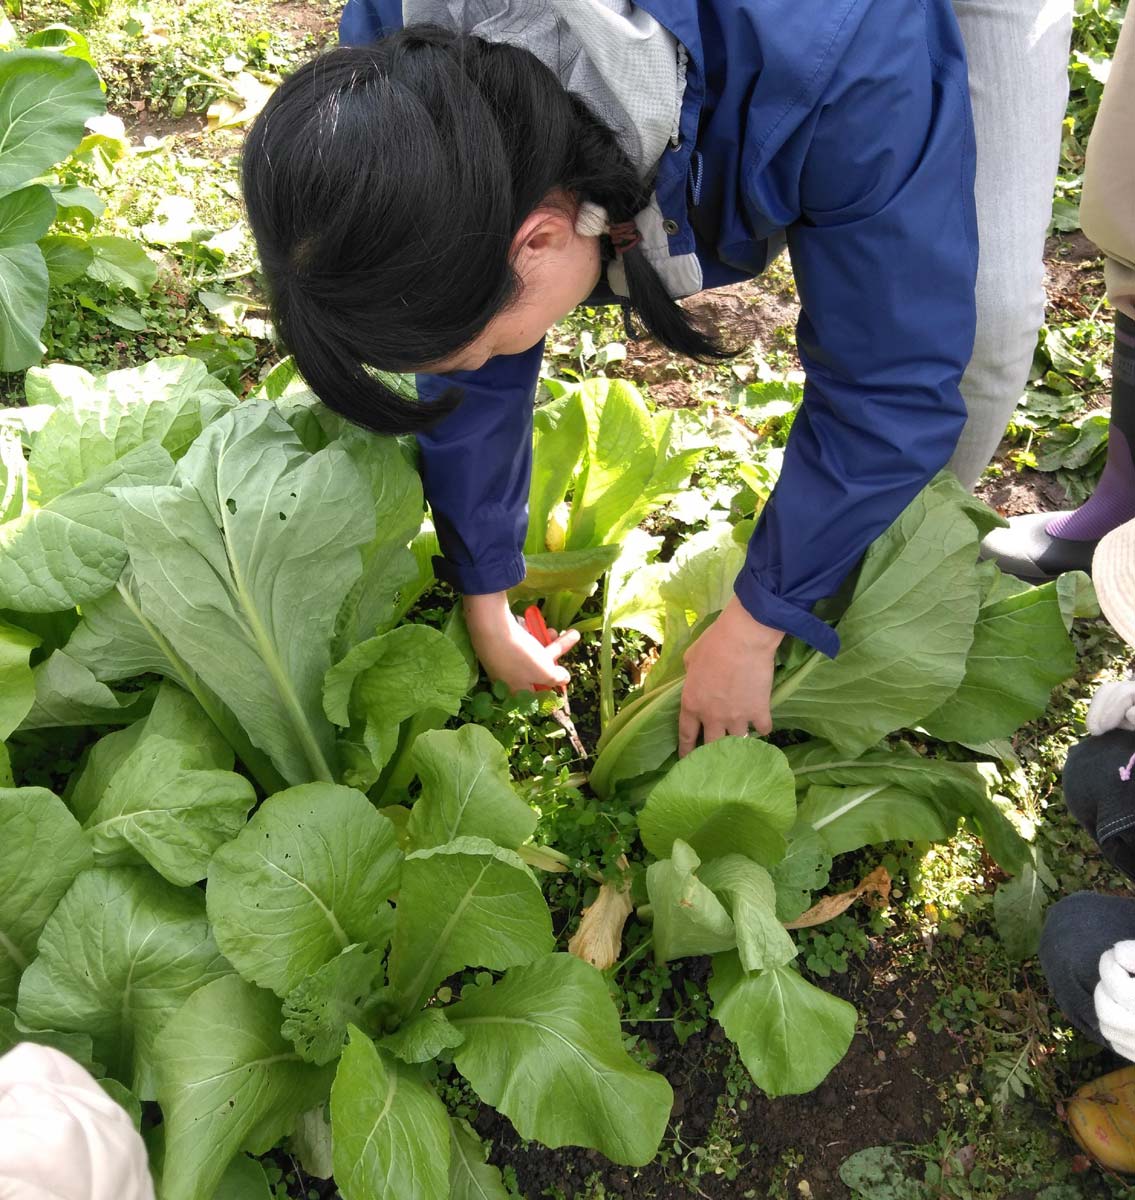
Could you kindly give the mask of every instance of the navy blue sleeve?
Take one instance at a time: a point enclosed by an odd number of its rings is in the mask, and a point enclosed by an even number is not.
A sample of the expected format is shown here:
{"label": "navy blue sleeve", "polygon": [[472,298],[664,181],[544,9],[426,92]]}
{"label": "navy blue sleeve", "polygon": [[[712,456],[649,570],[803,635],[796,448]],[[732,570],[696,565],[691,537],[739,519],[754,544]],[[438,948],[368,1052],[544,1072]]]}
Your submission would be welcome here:
{"label": "navy blue sleeve", "polygon": [[925,3],[873,3],[831,84],[813,126],[799,181],[801,219],[788,229],[788,243],[802,307],[796,338],[806,377],[804,401],[790,435],[779,482],[756,527],[735,591],[751,615],[834,656],[840,646],[836,632],[810,612],[815,602],[834,593],[868,547],[948,460],[966,419],[958,385],[972,349],[975,326],[976,231],[973,199],[974,147],[964,57],[956,25],[944,0]]}
{"label": "navy blue sleeve", "polygon": [[340,19],[339,34],[340,43],[344,45],[366,45],[378,39],[382,33],[402,28],[402,12],[400,0],[348,0]]}
{"label": "navy blue sleeve", "polygon": [[524,543],[527,529],[529,484],[531,472],[534,395],[543,355],[544,340],[520,355],[494,357],[477,371],[417,377],[419,397],[427,402],[452,386],[460,388],[464,397],[458,409],[427,433],[419,435],[423,484],[433,515],[443,556],[434,560],[436,576],[467,595],[507,591],[525,577]]}

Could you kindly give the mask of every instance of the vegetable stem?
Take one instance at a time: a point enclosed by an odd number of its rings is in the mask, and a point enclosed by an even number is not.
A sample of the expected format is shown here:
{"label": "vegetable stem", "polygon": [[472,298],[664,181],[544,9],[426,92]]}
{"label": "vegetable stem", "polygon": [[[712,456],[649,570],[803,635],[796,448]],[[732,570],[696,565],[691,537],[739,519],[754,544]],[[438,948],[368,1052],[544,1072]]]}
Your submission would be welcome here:
{"label": "vegetable stem", "polygon": [[610,618],[610,573],[604,576],[604,589],[603,608],[604,618],[602,626],[600,653],[600,729],[605,730],[614,716],[615,707],[614,696],[614,676],[612,630]]}

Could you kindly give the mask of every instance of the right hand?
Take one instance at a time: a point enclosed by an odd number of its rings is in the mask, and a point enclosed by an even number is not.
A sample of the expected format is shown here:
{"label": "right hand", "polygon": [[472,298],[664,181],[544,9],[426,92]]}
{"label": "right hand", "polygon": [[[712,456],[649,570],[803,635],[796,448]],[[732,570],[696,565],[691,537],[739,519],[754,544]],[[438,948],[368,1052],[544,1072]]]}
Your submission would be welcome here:
{"label": "right hand", "polygon": [[538,687],[554,688],[568,684],[571,675],[557,660],[578,643],[580,635],[577,630],[568,630],[558,636],[547,646],[542,645],[510,612],[506,593],[464,596],[464,610],[472,644],[479,661],[492,679],[503,681],[513,691],[534,690]]}

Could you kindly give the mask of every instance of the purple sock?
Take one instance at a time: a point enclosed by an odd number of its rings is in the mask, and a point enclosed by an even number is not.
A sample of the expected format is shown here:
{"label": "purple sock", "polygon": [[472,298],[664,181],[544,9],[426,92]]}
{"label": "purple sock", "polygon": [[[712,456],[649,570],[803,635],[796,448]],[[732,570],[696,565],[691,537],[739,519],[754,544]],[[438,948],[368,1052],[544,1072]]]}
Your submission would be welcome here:
{"label": "purple sock", "polygon": [[1046,532],[1052,537],[1081,541],[1096,541],[1121,524],[1135,518],[1135,457],[1132,446],[1132,414],[1135,408],[1135,324],[1122,314],[1118,314],[1113,360],[1113,394],[1106,465],[1096,489],[1086,502],[1074,511],[1057,516],[1046,525]]}
{"label": "purple sock", "polygon": [[1094,492],[1084,504],[1075,510],[1058,516],[1047,524],[1046,531],[1050,536],[1071,540],[1097,540],[1118,526],[1135,517],[1135,463],[1132,458],[1132,450],[1122,432],[1113,425],[1109,430],[1107,459],[1104,471]]}

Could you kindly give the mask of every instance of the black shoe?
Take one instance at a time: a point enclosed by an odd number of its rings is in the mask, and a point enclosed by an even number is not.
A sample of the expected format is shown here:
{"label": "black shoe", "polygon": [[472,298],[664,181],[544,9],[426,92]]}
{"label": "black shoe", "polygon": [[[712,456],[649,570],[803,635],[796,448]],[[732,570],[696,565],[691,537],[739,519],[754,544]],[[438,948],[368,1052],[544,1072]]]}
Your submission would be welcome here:
{"label": "black shoe", "polygon": [[1077,540],[1054,537],[1045,532],[1047,524],[1061,514],[1055,513],[1032,513],[1010,518],[1008,527],[994,529],[982,540],[979,553],[983,559],[995,561],[1002,571],[1033,583],[1050,581],[1066,571],[1078,570],[1090,573],[1092,556],[1100,539]]}

